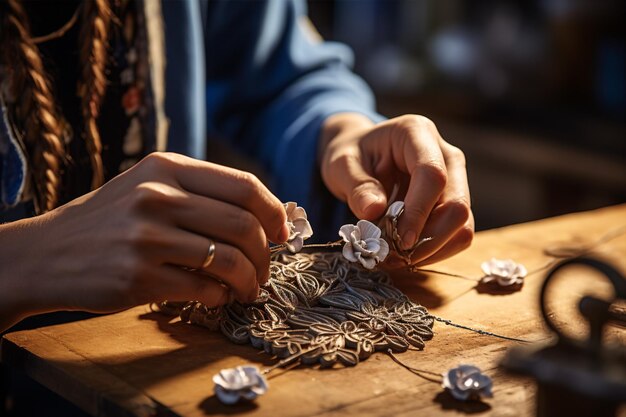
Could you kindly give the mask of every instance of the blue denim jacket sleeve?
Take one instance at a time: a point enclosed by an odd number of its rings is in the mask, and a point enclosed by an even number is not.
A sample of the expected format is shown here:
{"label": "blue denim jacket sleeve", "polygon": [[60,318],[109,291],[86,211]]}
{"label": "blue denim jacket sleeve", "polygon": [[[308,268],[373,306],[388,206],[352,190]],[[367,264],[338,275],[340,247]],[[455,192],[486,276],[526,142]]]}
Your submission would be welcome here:
{"label": "blue denim jacket sleeve", "polygon": [[[272,189],[282,201],[295,201],[307,209],[313,224],[325,223],[336,231],[339,214],[334,200],[335,209],[329,206],[329,197],[321,183],[317,161],[317,144],[322,124],[330,115],[342,112],[355,112],[363,114],[377,122],[384,119],[374,111],[374,99],[368,86],[349,70],[353,60],[351,49],[342,44],[321,41],[307,25],[305,1],[296,0],[249,1],[215,1],[209,3],[205,32],[205,49],[207,80],[207,126],[209,135],[225,138],[247,153],[259,159],[272,178]],[[324,213],[335,212],[335,220],[320,216]]]}

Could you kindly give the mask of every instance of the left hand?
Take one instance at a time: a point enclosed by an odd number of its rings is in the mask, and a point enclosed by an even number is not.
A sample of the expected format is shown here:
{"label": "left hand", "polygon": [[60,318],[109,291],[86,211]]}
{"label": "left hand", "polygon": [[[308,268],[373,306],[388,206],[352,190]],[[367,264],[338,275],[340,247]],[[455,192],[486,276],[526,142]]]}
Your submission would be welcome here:
{"label": "left hand", "polygon": [[[432,237],[415,251],[412,260],[413,265],[422,265],[436,262],[452,256],[470,245],[474,232],[474,221],[470,206],[470,196],[463,152],[442,139],[433,122],[423,116],[407,115],[388,120],[376,125],[363,115],[349,113],[335,114],[327,119],[324,125],[320,144],[321,172],[325,184],[336,197],[347,202],[350,208],[358,218],[375,221],[385,214],[394,185],[398,184],[399,192],[395,199],[405,201],[405,210],[399,221],[398,230],[404,248],[411,248],[419,238]],[[397,258],[392,266],[403,266]]]}

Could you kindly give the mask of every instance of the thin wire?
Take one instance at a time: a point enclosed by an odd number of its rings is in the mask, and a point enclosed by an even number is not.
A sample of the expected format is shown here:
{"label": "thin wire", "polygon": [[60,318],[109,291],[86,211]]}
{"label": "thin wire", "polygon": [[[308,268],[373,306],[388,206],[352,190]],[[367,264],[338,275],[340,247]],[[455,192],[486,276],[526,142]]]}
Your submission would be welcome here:
{"label": "thin wire", "polygon": [[288,357],[283,359],[270,367],[263,370],[260,374],[267,374],[276,369],[286,365],[303,355],[310,352],[321,348],[321,346],[316,345],[308,348],[309,349],[302,350]]}
{"label": "thin wire", "polygon": [[[442,375],[435,372],[414,368],[410,366],[405,364],[396,357],[391,349],[388,349],[387,352],[391,359],[399,365],[406,369],[412,373],[430,382],[441,383],[443,379]],[[432,375],[437,377],[440,379],[437,379],[423,375],[424,374]]]}
{"label": "thin wire", "polygon": [[432,273],[447,276],[459,278],[475,282],[480,282],[480,281],[483,277],[477,279],[475,278],[469,277],[459,274],[452,273],[430,269],[420,268],[411,268],[411,272],[419,272]]}
{"label": "thin wire", "polygon": [[450,320],[439,317],[433,315],[432,317],[437,321],[444,323],[444,324],[470,331],[483,335],[490,336],[506,340],[514,341],[524,343],[532,343],[531,341],[523,339],[506,336],[478,329],[463,325],[455,323]]}
{"label": "thin wire", "polygon": [[70,19],[70,20],[57,30],[46,35],[37,37],[32,37],[31,39],[33,43],[38,44],[42,43],[62,37],[65,33],[73,27],[77,20],[81,8],[79,5]]}
{"label": "thin wire", "polygon": [[[343,244],[343,240],[339,240],[337,241],[332,242],[317,244],[307,244],[302,246],[303,250],[305,248],[327,248],[340,246]],[[273,254],[277,253],[287,248],[285,244],[281,244],[270,248],[270,253]]]}
{"label": "thin wire", "polygon": [[[626,224],[621,226],[607,232],[595,241],[586,245],[583,243],[578,246],[574,245],[570,247],[564,246],[553,248],[548,248],[543,250],[544,254],[560,259],[581,256],[598,247],[626,233]],[[571,250],[573,254],[569,256],[563,256],[555,255],[554,253],[564,249],[566,250]]]}
{"label": "thin wire", "polygon": [[555,265],[561,261],[561,259],[554,259],[547,262],[547,263],[528,272],[526,276],[529,276],[547,269]]}
{"label": "thin wire", "polygon": [[[561,248],[545,249],[542,251],[546,255],[557,259],[552,259],[543,265],[529,271],[526,276],[528,276],[547,269],[555,265],[563,259],[580,256],[596,248],[601,245],[610,241],[626,233],[626,225],[623,225],[606,233],[594,242],[589,244],[575,248],[574,255],[562,257],[551,254]],[[458,278],[475,282],[479,282],[486,277],[474,278],[459,274],[436,270],[423,268],[412,267],[408,270],[412,272],[421,272],[430,273]]]}
{"label": "thin wire", "polygon": [[[295,362],[290,365],[284,368],[283,371],[284,372],[276,373],[267,377],[268,380],[271,379],[275,378],[284,374],[301,365],[299,362]],[[269,371],[267,372],[263,371],[260,373],[265,375],[265,374],[269,373]]]}

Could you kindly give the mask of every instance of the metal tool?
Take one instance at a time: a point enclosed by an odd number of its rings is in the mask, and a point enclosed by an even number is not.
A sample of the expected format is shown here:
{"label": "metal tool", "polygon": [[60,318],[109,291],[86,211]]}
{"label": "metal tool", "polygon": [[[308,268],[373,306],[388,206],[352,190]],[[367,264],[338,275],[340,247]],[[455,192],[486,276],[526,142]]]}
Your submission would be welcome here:
{"label": "metal tool", "polygon": [[[596,259],[581,257],[567,260],[555,266],[547,275],[540,294],[541,312],[547,325],[558,337],[557,341],[549,346],[524,348],[520,347],[511,349],[500,364],[511,373],[529,376],[535,379],[538,385],[537,398],[537,416],[591,416],[596,417],[615,416],[619,405],[626,403],[626,346],[603,346],[603,335],[605,327],[610,323],[622,326],[626,325],[626,315],[623,308],[616,307],[616,302],[626,300],[626,280],[618,271],[608,264]],[[575,340],[562,333],[547,311],[546,304],[548,289],[553,280],[563,269],[575,265],[583,265],[600,271],[610,282],[614,289],[615,296],[613,300],[603,300],[590,296],[583,296],[578,303],[579,310],[589,324],[589,335],[587,340]]]}

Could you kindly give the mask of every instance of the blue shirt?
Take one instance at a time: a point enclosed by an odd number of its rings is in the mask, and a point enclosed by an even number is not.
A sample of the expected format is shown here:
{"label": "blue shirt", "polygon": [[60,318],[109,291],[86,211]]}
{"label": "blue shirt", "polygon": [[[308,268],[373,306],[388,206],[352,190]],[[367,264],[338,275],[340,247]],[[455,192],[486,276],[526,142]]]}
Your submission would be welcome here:
{"label": "blue shirt", "polygon": [[[231,1],[165,1],[161,2],[166,56],[165,73],[165,115],[169,121],[166,149],[201,159],[205,158],[207,138],[225,141],[258,160],[271,177],[270,189],[283,201],[295,201],[306,208],[312,225],[325,225],[336,231],[339,220],[336,201],[332,199],[321,182],[317,160],[317,143],[321,127],[326,118],[339,112],[358,112],[377,122],[383,118],[375,112],[372,93],[365,83],[350,71],[353,59],[352,53],[345,45],[319,41],[307,25],[305,1],[299,0]],[[26,164],[3,116],[0,120],[0,220],[7,221],[27,214],[20,207]],[[324,213],[334,213],[334,218],[323,217]]]}

